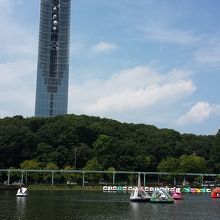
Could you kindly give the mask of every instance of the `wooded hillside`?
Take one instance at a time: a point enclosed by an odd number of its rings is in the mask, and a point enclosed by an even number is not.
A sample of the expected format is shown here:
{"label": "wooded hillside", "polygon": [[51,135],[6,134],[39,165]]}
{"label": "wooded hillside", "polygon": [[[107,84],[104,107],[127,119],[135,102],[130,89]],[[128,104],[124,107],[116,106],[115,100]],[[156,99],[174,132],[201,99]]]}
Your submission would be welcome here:
{"label": "wooded hillside", "polygon": [[109,169],[135,171],[156,171],[179,172],[205,172],[220,173],[220,129],[216,135],[203,136],[199,136],[192,134],[181,134],[174,130],[168,129],[159,129],[151,125],[121,123],[115,120],[105,119],[83,115],[78,116],[72,115],[45,118],[24,118],[21,116],[10,117],[0,119],[0,169],[13,167],[16,168],[44,168],[50,165],[55,168],[62,169],[66,167],[75,168],[75,148],[77,148],[76,153],[76,165],[77,169],[90,169],[105,170]]}

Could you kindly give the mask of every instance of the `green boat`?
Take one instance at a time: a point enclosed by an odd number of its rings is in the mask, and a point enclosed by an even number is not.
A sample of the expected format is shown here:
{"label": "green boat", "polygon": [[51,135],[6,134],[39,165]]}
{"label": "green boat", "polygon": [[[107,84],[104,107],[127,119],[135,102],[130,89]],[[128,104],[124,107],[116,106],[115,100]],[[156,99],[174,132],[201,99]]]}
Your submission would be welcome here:
{"label": "green boat", "polygon": [[150,201],[152,203],[161,203],[170,204],[174,203],[174,200],[169,194],[166,190],[158,188],[157,190],[157,188],[153,191]]}

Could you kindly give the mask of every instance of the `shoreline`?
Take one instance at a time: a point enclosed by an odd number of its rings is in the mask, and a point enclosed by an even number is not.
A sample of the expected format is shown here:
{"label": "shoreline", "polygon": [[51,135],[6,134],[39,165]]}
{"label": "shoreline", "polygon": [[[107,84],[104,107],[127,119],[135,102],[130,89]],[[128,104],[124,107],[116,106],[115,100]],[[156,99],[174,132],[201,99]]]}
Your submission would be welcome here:
{"label": "shoreline", "polygon": [[[55,186],[47,185],[42,185],[38,184],[40,185],[28,185],[27,187],[29,191],[102,191],[103,187],[104,186],[85,186],[69,185],[53,185]],[[19,190],[17,189],[21,186],[19,185],[0,185],[0,191],[15,190]]]}
{"label": "shoreline", "polygon": [[[64,184],[57,185],[39,184],[32,184],[27,186],[28,190],[31,191],[83,191],[106,192],[110,191],[117,192],[126,192],[131,191],[133,187],[119,186],[114,186],[108,185],[110,186],[96,185],[88,186],[90,185],[85,186],[75,185],[62,185]],[[211,191],[213,187],[208,188],[204,187],[193,188],[187,187],[161,187],[164,188],[169,191],[173,191],[174,189],[175,188],[180,191],[189,193],[189,192],[193,193],[206,192],[211,192]],[[0,191],[9,190],[16,190],[21,186],[17,185],[0,185]],[[146,191],[152,191],[155,187],[149,186],[148,187],[144,187]],[[156,187],[161,188],[160,185]]]}
{"label": "shoreline", "polygon": [[52,186],[46,185],[29,185],[28,188],[28,190],[33,191],[31,190],[48,191],[102,191],[102,186],[78,186],[62,185],[56,185]]}

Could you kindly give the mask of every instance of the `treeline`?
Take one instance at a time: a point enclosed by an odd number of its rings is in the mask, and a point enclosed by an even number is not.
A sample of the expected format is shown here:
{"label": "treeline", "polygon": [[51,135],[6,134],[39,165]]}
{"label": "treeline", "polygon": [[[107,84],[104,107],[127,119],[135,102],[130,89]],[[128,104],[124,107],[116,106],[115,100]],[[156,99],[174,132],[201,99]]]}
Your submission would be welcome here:
{"label": "treeline", "polygon": [[75,164],[77,169],[98,170],[105,170],[150,171],[187,172],[220,173],[220,129],[216,135],[210,135],[206,136],[190,134],[181,134],[174,130],[168,129],[159,129],[153,125],[121,123],[115,120],[105,119],[83,115],[78,116],[74,115],[39,118],[35,117],[31,118],[23,118],[22,116],[8,117],[0,119],[0,169],[9,168],[40,169],[75,169]]}

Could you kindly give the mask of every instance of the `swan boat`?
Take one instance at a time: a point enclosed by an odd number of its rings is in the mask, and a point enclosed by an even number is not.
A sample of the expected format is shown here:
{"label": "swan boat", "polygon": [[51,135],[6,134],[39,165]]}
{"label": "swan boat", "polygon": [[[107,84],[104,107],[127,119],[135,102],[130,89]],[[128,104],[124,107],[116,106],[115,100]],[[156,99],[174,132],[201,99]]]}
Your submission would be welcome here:
{"label": "swan boat", "polygon": [[175,200],[179,200],[183,199],[183,197],[182,193],[178,191],[174,191],[172,194],[172,198]]}
{"label": "swan boat", "polygon": [[130,197],[130,201],[137,202],[150,202],[151,197],[150,196],[147,192],[146,192],[140,187],[135,187],[132,191]]}
{"label": "swan boat", "polygon": [[174,200],[169,194],[166,190],[160,189],[155,189],[152,194],[150,201],[152,203],[174,203]]}
{"label": "swan boat", "polygon": [[211,198],[220,198],[220,187],[217,187],[213,189],[211,193]]}
{"label": "swan boat", "polygon": [[141,186],[141,181],[140,174],[139,172],[138,179],[138,186],[133,188],[130,196],[130,201],[135,202],[149,202],[151,198],[150,195],[146,192],[145,192]]}
{"label": "swan boat", "polygon": [[27,196],[27,188],[25,187],[20,187],[17,192],[16,195],[17,196]]}

